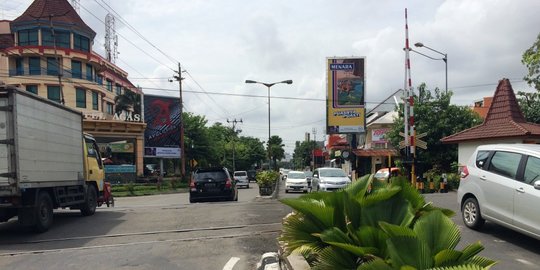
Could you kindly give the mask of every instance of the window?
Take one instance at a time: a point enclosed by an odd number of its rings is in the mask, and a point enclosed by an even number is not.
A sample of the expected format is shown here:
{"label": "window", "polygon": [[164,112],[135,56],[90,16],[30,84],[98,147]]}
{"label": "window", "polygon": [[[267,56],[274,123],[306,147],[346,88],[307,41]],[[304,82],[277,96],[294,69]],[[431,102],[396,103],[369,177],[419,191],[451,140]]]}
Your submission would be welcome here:
{"label": "window", "polygon": [[74,49],[75,49],[88,52],[89,50],[89,38],[86,37],[78,34],[74,34]]}
{"label": "window", "polygon": [[99,98],[99,94],[96,92],[92,92],[92,109],[95,110],[99,110],[99,106],[98,104]]}
{"label": "window", "polygon": [[24,69],[23,62],[23,58],[19,58],[21,57],[15,59],[16,68],[16,72],[15,75],[24,75]]}
{"label": "window", "polygon": [[86,79],[90,81],[93,81],[93,68],[90,64],[86,64]]}
{"label": "window", "polygon": [[52,31],[49,29],[42,29],[42,45],[45,46],[54,46],[55,44],[55,39],[56,41],[56,47],[61,48],[71,48],[70,43],[70,32],[65,31],[57,30],[54,31],[55,36],[53,36]]}
{"label": "window", "polygon": [[111,92],[113,91],[112,81],[108,79],[106,81],[107,86],[106,84],[106,86],[107,90]]}
{"label": "window", "polygon": [[18,44],[19,46],[38,45],[38,32],[37,28],[32,30],[24,30],[18,31]]}
{"label": "window", "polygon": [[81,108],[86,108],[86,90],[81,88],[76,88],[76,107]]}
{"label": "window", "polygon": [[108,114],[112,115],[113,113],[113,104],[108,102],[106,104],[106,110],[107,114]]}
{"label": "window", "polygon": [[60,87],[58,86],[47,86],[47,98],[50,100],[57,101],[55,102],[61,103]]}
{"label": "window", "polygon": [[36,94],[38,94],[38,86],[36,85],[26,85],[26,91]]}
{"label": "window", "polygon": [[96,81],[99,85],[103,85],[103,76],[101,75],[96,75]]}
{"label": "window", "polygon": [[477,167],[482,169],[484,166],[490,154],[490,151],[478,151],[476,158],[476,165]]}
{"label": "window", "polygon": [[122,93],[122,89],[121,85],[117,84],[115,85],[116,87],[116,93],[117,95],[121,95]]}
{"label": "window", "polygon": [[32,75],[41,75],[40,57],[30,57],[29,60],[29,74]]}
{"label": "window", "polygon": [[488,170],[491,172],[508,177],[514,179],[516,178],[517,171],[522,155],[517,153],[498,151],[493,156],[491,160],[490,165]]}
{"label": "window", "polygon": [[525,167],[524,176],[524,182],[532,185],[535,181],[540,180],[540,158],[529,156]]}
{"label": "window", "polygon": [[58,75],[58,69],[59,71],[57,59],[52,57],[47,57],[47,75],[56,76]]}
{"label": "window", "polygon": [[71,63],[71,68],[72,78],[82,78],[82,66],[80,61],[72,60]]}

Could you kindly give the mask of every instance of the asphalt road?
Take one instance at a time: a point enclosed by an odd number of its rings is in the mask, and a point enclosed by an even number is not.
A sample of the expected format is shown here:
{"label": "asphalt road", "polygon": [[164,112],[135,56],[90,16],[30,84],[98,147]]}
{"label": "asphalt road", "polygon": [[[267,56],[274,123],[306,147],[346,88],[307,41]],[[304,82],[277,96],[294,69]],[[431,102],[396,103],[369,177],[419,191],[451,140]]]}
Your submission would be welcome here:
{"label": "asphalt road", "polygon": [[[280,233],[282,217],[289,213],[290,209],[273,199],[259,198],[257,185],[252,183],[250,189],[240,189],[239,202],[212,202],[189,204],[187,193],[127,198],[117,198],[115,208],[100,207],[93,217],[81,217],[78,211],[60,211],[55,214],[55,224],[51,230],[42,234],[35,234],[18,226],[15,220],[0,224],[0,269],[188,269],[220,269],[235,270],[254,269],[256,263],[264,252],[277,250],[276,238]],[[426,200],[457,212],[453,219],[462,231],[462,239],[457,249],[479,240],[486,248],[480,255],[499,261],[492,269],[540,269],[540,241],[487,222],[481,232],[474,231],[465,227],[459,215],[455,192],[443,194],[425,194]],[[281,190],[278,197],[298,197],[301,193],[285,193]]]}
{"label": "asphalt road", "polygon": [[276,200],[259,198],[257,185],[252,183],[250,189],[239,189],[239,202],[210,202],[189,204],[187,193],[127,198],[117,198],[115,208],[100,207],[93,217],[81,217],[78,211],[67,210],[55,212],[53,229],[42,234],[35,234],[18,226],[16,220],[0,224],[0,269],[194,269],[232,269],[236,270],[253,269],[263,253],[278,250],[276,238],[279,234],[281,226],[281,218],[291,211]]}

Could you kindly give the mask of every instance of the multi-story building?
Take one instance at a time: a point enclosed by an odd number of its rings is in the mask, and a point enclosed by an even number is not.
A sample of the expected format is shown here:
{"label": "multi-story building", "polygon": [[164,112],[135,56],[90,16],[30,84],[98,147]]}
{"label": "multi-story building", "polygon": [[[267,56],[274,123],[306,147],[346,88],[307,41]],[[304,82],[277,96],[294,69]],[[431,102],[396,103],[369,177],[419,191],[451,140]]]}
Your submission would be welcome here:
{"label": "multi-story building", "polygon": [[143,173],[143,146],[145,125],[141,111],[142,91],[133,85],[128,78],[128,73],[92,50],[96,34],[80,17],[67,0],[35,0],[22,15],[12,21],[0,20],[0,81],[26,90],[42,97],[53,100],[80,111],[85,115],[83,126],[85,132],[91,133],[102,146],[106,155],[110,156],[115,165],[123,165],[123,170],[139,174]]}

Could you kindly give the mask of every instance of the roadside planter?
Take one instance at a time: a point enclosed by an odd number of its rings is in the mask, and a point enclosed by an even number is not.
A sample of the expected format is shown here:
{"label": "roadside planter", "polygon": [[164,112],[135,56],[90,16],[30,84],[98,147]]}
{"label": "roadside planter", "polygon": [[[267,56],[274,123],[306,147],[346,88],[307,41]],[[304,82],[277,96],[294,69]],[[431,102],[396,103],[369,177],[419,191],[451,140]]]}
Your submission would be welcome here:
{"label": "roadside planter", "polygon": [[276,183],[279,177],[279,173],[278,173],[274,171],[263,171],[256,174],[256,181],[259,187],[259,195],[264,196],[268,196],[272,194],[274,190],[275,186]]}

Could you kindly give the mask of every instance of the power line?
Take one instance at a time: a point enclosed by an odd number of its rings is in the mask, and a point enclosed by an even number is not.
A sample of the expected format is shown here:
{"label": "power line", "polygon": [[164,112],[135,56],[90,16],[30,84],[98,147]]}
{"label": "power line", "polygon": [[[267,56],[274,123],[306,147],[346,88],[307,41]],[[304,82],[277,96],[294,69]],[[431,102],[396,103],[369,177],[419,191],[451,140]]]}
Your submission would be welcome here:
{"label": "power line", "polygon": [[[131,41],[119,33],[116,33],[122,38],[136,48],[149,57],[157,63],[164,66],[174,72],[175,70],[165,64],[151,55],[147,52],[136,45]],[[87,12],[94,17],[103,24],[106,25],[105,22],[98,17],[87,9],[84,5],[81,4],[81,7]]]}

